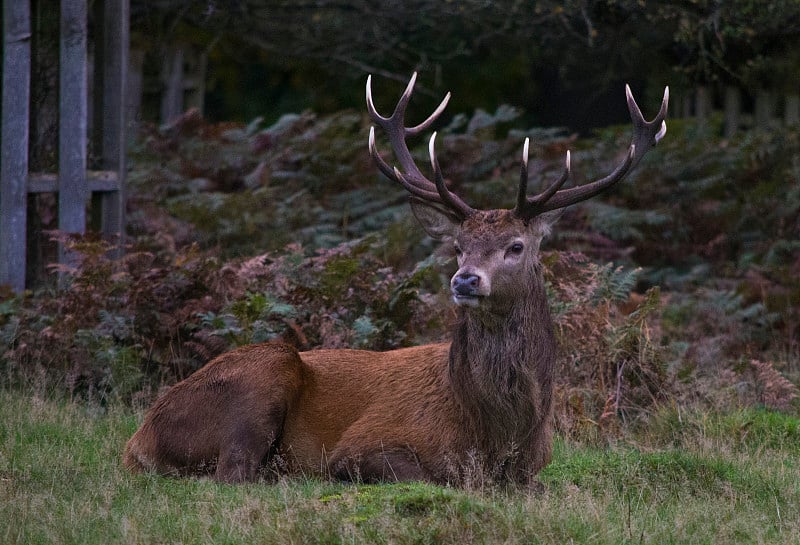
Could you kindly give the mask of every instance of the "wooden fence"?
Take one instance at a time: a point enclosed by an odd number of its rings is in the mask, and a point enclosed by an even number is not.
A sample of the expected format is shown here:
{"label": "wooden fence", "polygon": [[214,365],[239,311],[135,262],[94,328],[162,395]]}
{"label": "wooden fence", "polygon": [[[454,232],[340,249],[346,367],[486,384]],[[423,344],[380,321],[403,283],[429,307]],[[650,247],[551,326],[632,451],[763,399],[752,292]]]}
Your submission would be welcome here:
{"label": "wooden fence", "polygon": [[[125,160],[126,104],[125,100],[129,39],[129,0],[99,0],[94,2],[95,14],[93,93],[90,93],[88,78],[88,0],[60,0],[58,173],[29,173],[29,148],[31,60],[31,6],[28,0],[3,1],[2,163],[0,167],[0,284],[7,284],[17,292],[25,289],[28,197],[31,193],[50,192],[58,194],[58,226],[60,231],[84,234],[87,224],[86,210],[90,200],[92,213],[103,234],[118,241],[120,250],[123,241],[125,218]],[[92,137],[96,164],[88,165],[87,144]],[[93,96],[93,131],[89,135],[89,95]],[[59,260],[69,260],[70,256],[60,249]]]}
{"label": "wooden fence", "polygon": [[[729,139],[741,130],[751,130],[768,131],[775,130],[782,126],[800,126],[800,92],[777,92],[766,89],[744,89],[733,86],[716,87],[708,86],[699,86],[695,89],[672,92],[670,116],[680,118],[694,118],[700,127],[706,126],[713,112],[718,111],[723,115],[722,135]],[[749,107],[745,108],[746,101]]]}

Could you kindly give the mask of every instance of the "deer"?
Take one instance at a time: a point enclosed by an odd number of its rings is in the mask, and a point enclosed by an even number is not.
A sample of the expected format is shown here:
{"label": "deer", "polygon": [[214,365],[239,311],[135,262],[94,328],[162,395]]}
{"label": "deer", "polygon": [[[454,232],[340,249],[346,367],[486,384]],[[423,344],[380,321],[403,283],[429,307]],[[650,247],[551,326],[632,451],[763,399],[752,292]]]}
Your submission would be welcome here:
{"label": "deer", "polygon": [[[123,463],[131,472],[152,472],[175,476],[205,476],[227,483],[253,481],[275,475],[300,475],[363,482],[425,481],[466,487],[479,474],[491,481],[536,486],[536,475],[551,459],[553,435],[553,387],[557,345],[544,282],[539,246],[564,208],[602,193],[621,181],[665,135],[669,91],[666,87],[660,109],[653,121],[646,121],[626,84],[626,98],[633,126],[632,142],[619,165],[606,177],[574,187],[564,187],[571,174],[569,151],[559,178],[533,197],[527,194],[529,139],[524,142],[516,204],[512,209],[475,210],[447,187],[435,151],[436,131],[430,138],[428,147],[432,176],[425,176],[413,157],[406,140],[429,129],[447,107],[450,92],[424,122],[407,128],[404,115],[417,79],[414,73],[390,117],[380,115],[373,104],[371,75],[367,78],[366,103],[372,122],[368,142],[369,153],[381,174],[407,191],[413,214],[430,236],[452,246],[458,265],[449,285],[456,312],[451,341],[380,352],[346,349],[322,349],[299,352],[290,345],[275,342],[244,346],[218,356],[157,399],[124,449]],[[376,148],[375,126],[386,134],[399,167],[390,165]]]}

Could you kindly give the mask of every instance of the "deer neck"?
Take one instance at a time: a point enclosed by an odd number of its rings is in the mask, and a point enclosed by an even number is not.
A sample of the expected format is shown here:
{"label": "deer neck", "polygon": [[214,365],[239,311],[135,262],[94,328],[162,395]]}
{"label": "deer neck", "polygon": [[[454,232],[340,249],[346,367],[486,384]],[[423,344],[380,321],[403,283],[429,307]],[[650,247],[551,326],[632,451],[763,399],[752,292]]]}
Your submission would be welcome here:
{"label": "deer neck", "polygon": [[460,309],[451,347],[448,373],[455,397],[475,433],[474,441],[493,443],[495,451],[510,443],[520,446],[532,429],[549,414],[552,382],[552,372],[556,349],[552,322],[547,303],[543,282],[535,282],[528,292],[519,295],[505,312],[499,313],[470,308]]}

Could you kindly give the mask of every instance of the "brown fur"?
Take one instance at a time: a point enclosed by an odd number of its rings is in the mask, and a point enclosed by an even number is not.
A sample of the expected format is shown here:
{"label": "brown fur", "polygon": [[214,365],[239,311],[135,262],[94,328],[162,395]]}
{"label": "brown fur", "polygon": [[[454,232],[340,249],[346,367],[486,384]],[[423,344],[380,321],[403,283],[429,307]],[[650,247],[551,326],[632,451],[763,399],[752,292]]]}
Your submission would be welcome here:
{"label": "brown fur", "polygon": [[[491,276],[492,291],[477,308],[461,307],[452,343],[421,346],[382,353],[351,350],[321,350],[299,353],[284,344],[263,344],[244,347],[222,355],[173,388],[153,405],[140,428],[125,446],[124,464],[133,471],[147,470],[176,475],[209,474],[222,481],[254,480],[262,467],[295,474],[320,475],[353,480],[417,480],[461,484],[476,477],[469,472],[476,469],[483,477],[527,483],[550,460],[552,375],[555,346],[538,257],[538,245],[548,226],[542,220],[529,225],[505,213],[486,221],[474,218],[475,226],[451,224],[451,235],[463,248],[459,271],[473,268]],[[509,241],[523,240],[528,249],[522,258],[508,257]]]}

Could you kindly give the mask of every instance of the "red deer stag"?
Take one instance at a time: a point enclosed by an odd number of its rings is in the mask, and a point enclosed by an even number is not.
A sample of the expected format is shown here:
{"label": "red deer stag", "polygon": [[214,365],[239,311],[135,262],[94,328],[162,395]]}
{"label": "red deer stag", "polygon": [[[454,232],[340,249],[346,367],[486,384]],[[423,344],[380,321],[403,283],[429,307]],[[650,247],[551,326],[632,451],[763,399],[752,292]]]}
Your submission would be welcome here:
{"label": "red deer stag", "polygon": [[528,141],[524,147],[519,188],[514,209],[475,210],[447,188],[434,152],[435,132],[429,145],[433,182],[416,166],[405,139],[428,129],[444,110],[450,94],[426,121],[410,129],[404,125],[405,111],[413,92],[415,73],[390,118],[378,115],[372,100],[370,77],[367,81],[367,105],[371,118],[387,135],[401,169],[390,166],[377,151],[373,126],[368,150],[382,173],[409,191],[414,214],[432,237],[452,241],[459,265],[449,285],[459,313],[450,343],[420,346],[381,353],[353,350],[318,350],[299,353],[288,345],[266,343],[243,347],[220,356],[164,394],[146,414],[144,422],[125,447],[124,462],[130,470],[179,475],[207,474],[225,482],[255,480],[263,469],[368,481],[421,480],[461,485],[475,471],[491,478],[527,484],[551,457],[552,384],[556,345],[542,277],[539,247],[561,209],[602,192],[621,180],[666,133],[667,89],[657,118],[647,123],[626,86],[627,100],[634,128],[633,141],[621,164],[608,176],[585,185],[562,189],[570,173],[569,153],[562,177],[533,198],[527,195]]}

